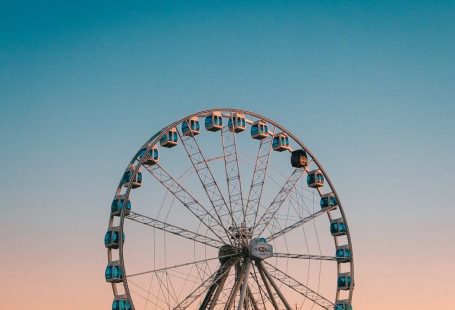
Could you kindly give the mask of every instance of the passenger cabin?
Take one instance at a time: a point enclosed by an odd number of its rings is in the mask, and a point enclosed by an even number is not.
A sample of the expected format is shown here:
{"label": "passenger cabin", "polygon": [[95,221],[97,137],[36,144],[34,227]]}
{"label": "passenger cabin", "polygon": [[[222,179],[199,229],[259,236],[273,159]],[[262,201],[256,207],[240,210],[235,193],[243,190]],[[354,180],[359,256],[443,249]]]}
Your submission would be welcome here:
{"label": "passenger cabin", "polygon": [[119,197],[114,199],[111,205],[111,215],[115,216],[119,216],[121,213],[123,209],[124,211],[124,215],[128,215],[130,213],[131,209],[131,204],[130,200],[125,201],[126,199],[122,197]]}
{"label": "passenger cabin", "polygon": [[229,119],[228,123],[228,127],[231,132],[233,132],[232,131],[236,133],[244,131],[246,127],[246,120],[244,114],[238,113],[234,113]]}
{"label": "passenger cabin", "polygon": [[113,302],[112,306],[112,310],[131,310],[133,309],[130,302],[125,295],[121,297],[116,297]]}
{"label": "passenger cabin", "polygon": [[254,139],[260,140],[266,138],[268,135],[268,127],[266,123],[262,121],[255,121],[251,127],[251,137]]}
{"label": "passenger cabin", "polygon": [[346,235],[347,231],[347,227],[342,218],[337,218],[339,219],[335,219],[331,220],[330,227],[331,234],[334,236],[337,236]]}
{"label": "passenger cabin", "polygon": [[352,281],[351,276],[349,272],[345,273],[341,273],[338,275],[338,279],[337,283],[338,289],[343,290],[349,290],[352,284]]}
{"label": "passenger cabin", "polygon": [[338,205],[337,199],[333,193],[329,193],[327,194],[321,195],[320,205],[322,209],[329,209],[334,207]]}
{"label": "passenger cabin", "polygon": [[[113,227],[108,230],[105,235],[104,240],[105,247],[109,249],[118,249],[120,245],[120,227]],[[122,241],[123,243],[125,239],[125,235],[123,232],[122,234]]]}
{"label": "passenger cabin", "polygon": [[308,171],[307,182],[308,186],[312,188],[318,188],[323,186],[324,184],[324,177],[321,171],[319,170]]}
{"label": "passenger cabin", "polygon": [[[136,188],[140,187],[142,184],[142,173],[141,171],[137,171],[137,172],[134,176],[134,170],[135,170],[134,166],[130,165],[129,166],[127,170],[124,174],[122,180],[123,185],[126,187],[128,186],[131,181],[131,186],[133,189]],[[132,178],[133,176],[133,180],[131,180]]]}
{"label": "passenger cabin", "polygon": [[214,112],[205,118],[205,126],[206,130],[214,132],[219,130],[222,129],[223,123],[221,112]]}
{"label": "passenger cabin", "polygon": [[178,142],[178,138],[177,129],[175,128],[170,128],[168,132],[163,135],[160,140],[160,145],[164,147],[170,148],[176,146]]}
{"label": "passenger cabin", "polygon": [[284,133],[279,133],[275,135],[272,142],[272,147],[274,151],[278,151],[281,152],[287,150],[289,150],[290,146],[289,145],[289,137]]}
{"label": "passenger cabin", "polygon": [[147,153],[143,155],[141,160],[143,165],[147,166],[151,166],[156,164],[159,160],[159,154],[158,150],[156,146],[153,146]]}
{"label": "passenger cabin", "polygon": [[336,302],[334,310],[353,310],[353,308],[350,304],[348,300],[340,300]]}
{"label": "passenger cabin", "polygon": [[118,283],[123,281],[123,271],[121,266],[120,265],[119,261],[115,261],[117,262],[113,262],[106,267],[105,274],[105,278],[107,282],[112,283]]}
{"label": "passenger cabin", "polygon": [[302,168],[306,167],[308,163],[308,159],[306,151],[302,149],[300,149],[292,152],[291,159],[291,163],[292,167],[298,168]]}
{"label": "passenger cabin", "polygon": [[351,260],[351,252],[349,246],[350,245],[341,245],[343,246],[338,246],[336,250],[336,258],[338,262],[343,263],[350,262]]}
{"label": "passenger cabin", "polygon": [[200,123],[198,117],[191,117],[183,122],[182,125],[182,132],[184,136],[195,136],[199,134],[200,132]]}

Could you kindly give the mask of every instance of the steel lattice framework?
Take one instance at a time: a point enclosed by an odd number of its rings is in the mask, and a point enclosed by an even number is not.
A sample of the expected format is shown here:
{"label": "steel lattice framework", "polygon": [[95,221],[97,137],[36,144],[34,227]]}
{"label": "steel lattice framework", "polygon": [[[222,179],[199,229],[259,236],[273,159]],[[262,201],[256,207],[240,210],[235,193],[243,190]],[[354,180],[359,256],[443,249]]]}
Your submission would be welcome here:
{"label": "steel lattice framework", "polygon": [[194,113],[168,125],[151,137],[132,158],[121,179],[113,200],[105,242],[108,254],[106,281],[112,284],[114,295],[113,310],[148,309],[288,309],[325,309],[346,310],[351,309],[354,284],[354,264],[352,244],[347,220],[339,197],[327,174],[313,153],[292,133],[276,122],[253,112],[230,108],[217,108]]}

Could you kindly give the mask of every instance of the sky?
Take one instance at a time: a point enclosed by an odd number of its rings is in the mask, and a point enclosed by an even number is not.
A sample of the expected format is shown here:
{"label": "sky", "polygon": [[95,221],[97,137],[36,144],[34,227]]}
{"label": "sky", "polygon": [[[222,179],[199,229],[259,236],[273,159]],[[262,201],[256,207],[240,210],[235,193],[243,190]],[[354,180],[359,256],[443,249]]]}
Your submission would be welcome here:
{"label": "sky", "polygon": [[193,112],[217,106],[244,108],[276,120],[298,136],[316,155],[331,177],[342,200],[350,226],[356,261],[355,309],[452,309],[455,292],[454,231],[455,205],[451,196],[454,185],[455,121],[455,1],[247,1],[134,1],[127,3],[115,1],[1,1],[0,8],[0,165],[3,176],[0,180],[0,232],[3,237],[0,255],[1,285],[0,309],[109,309],[113,294],[103,275],[107,259],[102,241],[108,222],[110,202],[124,168],[141,145],[160,128]]}

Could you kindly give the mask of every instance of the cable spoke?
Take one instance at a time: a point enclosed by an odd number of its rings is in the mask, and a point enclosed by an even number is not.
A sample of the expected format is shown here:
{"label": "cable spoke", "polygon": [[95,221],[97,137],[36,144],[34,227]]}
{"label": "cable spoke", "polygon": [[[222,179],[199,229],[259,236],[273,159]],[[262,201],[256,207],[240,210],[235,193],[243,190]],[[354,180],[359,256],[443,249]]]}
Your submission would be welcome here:
{"label": "cable spoke", "polygon": [[282,258],[304,259],[309,260],[322,260],[331,261],[335,261],[338,259],[334,256],[326,256],[316,255],[300,254],[280,253],[273,253],[273,257]]}
{"label": "cable spoke", "polygon": [[[266,262],[264,263],[273,270],[270,273],[271,277],[275,278],[277,280],[288,287],[304,296],[308,299],[322,307],[326,309],[333,309],[335,305],[331,301],[308,287],[272,265]],[[263,269],[266,273],[267,272],[264,266]]]}
{"label": "cable spoke", "polygon": [[312,220],[322,214],[326,213],[329,210],[325,209],[317,212],[313,214],[298,221],[297,221],[290,225],[274,233],[268,237],[266,238],[269,242],[283,235],[308,222]]}
{"label": "cable spoke", "polygon": [[281,206],[285,201],[300,179],[305,171],[305,168],[296,168],[293,172],[289,177],[283,186],[272,202],[261,217],[255,224],[253,228],[253,232],[260,236],[266,228],[268,224],[272,221],[275,215]]}
{"label": "cable spoke", "polygon": [[217,240],[200,234],[165,222],[134,212],[130,211],[130,214],[124,217],[135,222],[143,224],[163,231],[169,233],[188,239],[195,241],[202,244],[216,248],[220,247],[225,244]]}
{"label": "cable spoke", "polygon": [[226,176],[229,198],[230,209],[233,217],[233,226],[237,227],[239,222],[245,218],[245,214],[242,191],[242,186],[240,177],[239,164],[237,149],[236,135],[234,129],[236,125],[236,121],[231,111],[229,115],[231,123],[232,129],[229,129],[229,124],[226,124],[221,130],[221,137],[224,159]]}
{"label": "cable spoke", "polygon": [[230,258],[238,257],[240,253],[234,253],[229,255],[219,256],[215,257],[196,261],[180,264],[167,267],[160,268],[148,271],[133,274],[127,275],[128,278],[141,275],[152,273],[156,273],[165,271],[171,269],[173,269],[190,265],[198,264],[203,263],[214,260],[223,258],[227,258],[232,257]]}
{"label": "cable spoke", "polygon": [[[220,220],[215,218],[212,214],[212,210],[208,210],[204,207],[174,178],[163,168],[158,164],[151,166],[145,166],[146,169],[178,200],[211,231],[223,242],[221,235],[225,234],[227,237],[231,234],[227,231],[221,223]],[[221,226],[224,231],[219,231]],[[229,236],[227,240],[230,240]]]}
{"label": "cable spoke", "polygon": [[276,132],[274,127],[273,133],[265,138],[260,140],[260,143],[256,158],[255,165],[247,202],[245,210],[245,217],[244,222],[248,224],[249,223],[253,223],[256,221],[257,211],[258,211],[262,195],[263,188],[265,183],[265,178],[267,174],[267,170],[272,148],[273,135]]}
{"label": "cable spoke", "polygon": [[[230,210],[224,198],[205,157],[194,135],[190,133],[190,135],[183,135],[178,131],[177,131],[186,152],[202,185],[207,196],[213,208],[213,210],[217,216],[221,225],[224,223],[233,222],[232,210]],[[226,227],[223,227],[226,231]]]}

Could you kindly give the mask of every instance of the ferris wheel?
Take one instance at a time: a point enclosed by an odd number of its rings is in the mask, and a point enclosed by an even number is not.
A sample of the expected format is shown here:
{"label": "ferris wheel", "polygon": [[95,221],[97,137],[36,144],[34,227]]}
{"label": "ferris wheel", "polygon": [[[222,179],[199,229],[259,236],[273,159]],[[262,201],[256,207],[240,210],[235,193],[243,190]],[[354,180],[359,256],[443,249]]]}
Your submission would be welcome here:
{"label": "ferris wheel", "polygon": [[192,114],[172,123],[156,133],[137,151],[123,173],[112,203],[108,227],[104,241],[108,254],[108,264],[105,271],[106,281],[112,285],[114,296],[112,310],[167,309],[325,309],[346,310],[351,309],[354,281],[354,268],[352,244],[347,221],[339,198],[331,181],[315,156],[296,136],[274,121],[253,112],[229,108],[217,108]]}

